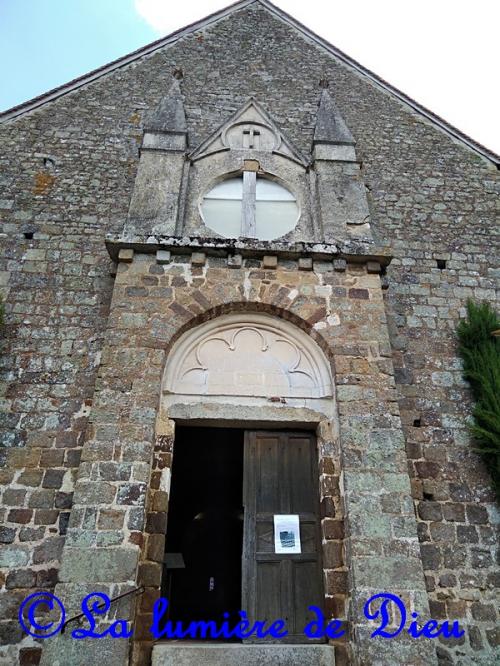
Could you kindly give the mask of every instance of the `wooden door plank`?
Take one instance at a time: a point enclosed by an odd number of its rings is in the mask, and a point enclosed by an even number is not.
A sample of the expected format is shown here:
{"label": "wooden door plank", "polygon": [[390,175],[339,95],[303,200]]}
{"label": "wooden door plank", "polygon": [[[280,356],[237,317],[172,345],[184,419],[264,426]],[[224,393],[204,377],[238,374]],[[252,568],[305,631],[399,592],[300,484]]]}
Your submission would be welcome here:
{"label": "wooden door plank", "polygon": [[[286,619],[289,636],[282,642],[295,643],[313,642],[302,634],[304,626],[313,618],[308,608],[311,604],[323,607],[323,590],[321,560],[321,542],[319,526],[319,485],[315,436],[307,433],[294,432],[250,431],[245,434],[244,479],[244,498],[243,599],[250,621]],[[294,514],[299,515],[302,553],[298,554],[279,554],[274,551],[274,514]]]}

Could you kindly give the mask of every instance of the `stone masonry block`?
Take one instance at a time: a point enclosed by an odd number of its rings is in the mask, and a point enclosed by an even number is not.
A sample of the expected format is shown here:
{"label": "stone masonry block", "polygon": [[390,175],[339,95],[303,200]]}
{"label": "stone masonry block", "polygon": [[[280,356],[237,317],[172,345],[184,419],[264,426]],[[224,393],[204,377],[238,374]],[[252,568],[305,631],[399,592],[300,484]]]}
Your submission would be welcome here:
{"label": "stone masonry block", "polygon": [[125,249],[123,248],[119,250],[118,258],[119,262],[128,263],[132,263],[134,256],[134,250],[132,249]]}
{"label": "stone masonry block", "polygon": [[271,269],[276,269],[278,265],[278,257],[275,255],[265,255],[262,260],[262,265],[263,269],[267,269],[267,270]]}
{"label": "stone masonry block", "polygon": [[367,272],[370,274],[377,274],[381,272],[381,267],[380,263],[371,261],[368,261],[366,265]]}
{"label": "stone masonry block", "polygon": [[333,265],[334,271],[339,272],[345,272],[347,267],[347,263],[345,259],[334,259],[333,261]]}
{"label": "stone masonry block", "polygon": [[233,268],[241,268],[243,264],[242,254],[236,254],[234,255],[229,255],[228,258],[228,267]]}
{"label": "stone masonry block", "polygon": [[157,264],[167,264],[170,262],[171,258],[171,253],[170,251],[162,250],[158,250],[156,253],[156,260]]}
{"label": "stone masonry block", "polygon": [[299,258],[298,265],[299,270],[302,271],[311,271],[313,267],[313,262],[312,258],[304,257],[303,258]]}
{"label": "stone masonry block", "polygon": [[60,572],[60,582],[85,583],[123,582],[135,580],[135,576],[138,559],[138,550],[121,548],[96,548],[92,549],[82,548],[66,548]]}
{"label": "stone masonry block", "polygon": [[202,252],[193,252],[191,256],[191,264],[194,266],[204,266],[206,262],[206,254]]}

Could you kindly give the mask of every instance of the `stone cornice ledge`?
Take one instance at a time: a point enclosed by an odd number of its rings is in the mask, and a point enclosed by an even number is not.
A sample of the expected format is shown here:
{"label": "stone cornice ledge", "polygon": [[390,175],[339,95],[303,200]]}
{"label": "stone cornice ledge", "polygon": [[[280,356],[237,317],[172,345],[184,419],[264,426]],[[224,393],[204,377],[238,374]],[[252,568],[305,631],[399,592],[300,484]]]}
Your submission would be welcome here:
{"label": "stone cornice ledge", "polygon": [[336,243],[261,241],[254,239],[226,239],[195,237],[161,236],[139,236],[118,238],[110,234],[106,238],[106,247],[111,258],[117,262],[120,249],[130,249],[139,253],[152,254],[159,250],[168,250],[173,255],[185,255],[194,252],[202,252],[209,256],[223,256],[239,254],[245,257],[259,258],[265,255],[275,255],[279,258],[288,259],[298,259],[305,256],[317,260],[343,259],[352,263],[378,262],[382,266],[387,266],[392,258],[392,249],[386,245],[379,245],[369,241],[355,240],[343,240]]}

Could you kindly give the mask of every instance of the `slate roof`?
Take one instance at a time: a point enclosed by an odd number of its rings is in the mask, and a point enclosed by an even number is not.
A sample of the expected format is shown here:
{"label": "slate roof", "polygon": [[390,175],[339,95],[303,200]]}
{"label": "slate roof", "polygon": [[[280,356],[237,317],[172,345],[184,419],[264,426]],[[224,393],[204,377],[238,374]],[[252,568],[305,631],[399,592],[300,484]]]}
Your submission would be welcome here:
{"label": "slate roof", "polygon": [[451,125],[446,121],[411,98],[362,65],[326,40],[316,34],[293,17],[267,0],[241,0],[229,6],[147,45],[131,53],[34,98],[0,113],[0,123],[8,121],[37,108],[59,97],[69,93],[113,71],[167,46],[191,33],[207,27],[231,14],[252,4],[259,3],[275,16],[293,27],[300,33],[342,62],[372,82],[427,119],[437,128],[449,135],[452,139],[457,140],[481,156],[491,161],[500,169],[500,156]]}

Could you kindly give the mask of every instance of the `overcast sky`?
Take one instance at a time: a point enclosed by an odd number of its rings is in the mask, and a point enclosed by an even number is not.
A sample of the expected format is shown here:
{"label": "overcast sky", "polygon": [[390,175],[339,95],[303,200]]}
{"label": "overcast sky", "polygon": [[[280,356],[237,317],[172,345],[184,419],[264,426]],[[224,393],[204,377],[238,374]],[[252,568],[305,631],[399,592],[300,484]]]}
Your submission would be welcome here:
{"label": "overcast sky", "polygon": [[[500,19],[500,1],[491,0],[274,0],[277,5],[371,70],[490,149],[500,153],[500,73],[498,52]],[[223,0],[40,0],[0,0],[0,110],[5,110],[119,57],[229,4]]]}

